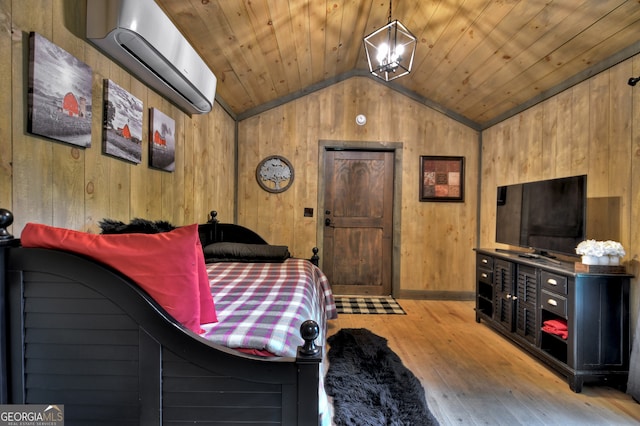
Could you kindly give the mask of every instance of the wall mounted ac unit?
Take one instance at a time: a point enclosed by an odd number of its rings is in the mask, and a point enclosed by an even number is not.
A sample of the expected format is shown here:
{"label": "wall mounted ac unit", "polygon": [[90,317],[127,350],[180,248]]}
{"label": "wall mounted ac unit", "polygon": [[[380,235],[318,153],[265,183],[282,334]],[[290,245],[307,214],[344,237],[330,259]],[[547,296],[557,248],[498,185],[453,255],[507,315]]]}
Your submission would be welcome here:
{"label": "wall mounted ac unit", "polygon": [[88,40],[109,55],[132,73],[189,114],[200,114],[210,112],[214,102],[217,79],[213,73],[160,7],[152,0],[87,0],[87,24],[86,33]]}

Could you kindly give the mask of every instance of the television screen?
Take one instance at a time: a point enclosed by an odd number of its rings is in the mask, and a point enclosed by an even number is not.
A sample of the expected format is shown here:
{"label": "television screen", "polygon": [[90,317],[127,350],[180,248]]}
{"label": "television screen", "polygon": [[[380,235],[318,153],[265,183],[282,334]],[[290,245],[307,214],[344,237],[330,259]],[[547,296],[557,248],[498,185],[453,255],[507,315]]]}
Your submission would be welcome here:
{"label": "television screen", "polygon": [[583,175],[497,187],[496,242],[516,246],[530,248],[539,253],[552,252],[575,255],[575,246],[585,238],[586,230],[586,175]]}

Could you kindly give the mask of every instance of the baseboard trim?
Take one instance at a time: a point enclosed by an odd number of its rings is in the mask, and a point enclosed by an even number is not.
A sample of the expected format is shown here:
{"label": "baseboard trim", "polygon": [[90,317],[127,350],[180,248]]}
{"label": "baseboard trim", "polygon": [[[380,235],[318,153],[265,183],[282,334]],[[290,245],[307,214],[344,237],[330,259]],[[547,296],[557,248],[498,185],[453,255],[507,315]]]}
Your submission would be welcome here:
{"label": "baseboard trim", "polygon": [[398,293],[393,295],[395,298],[400,299],[433,300],[452,300],[469,301],[475,299],[475,292],[453,291],[441,291],[419,290],[400,290]]}

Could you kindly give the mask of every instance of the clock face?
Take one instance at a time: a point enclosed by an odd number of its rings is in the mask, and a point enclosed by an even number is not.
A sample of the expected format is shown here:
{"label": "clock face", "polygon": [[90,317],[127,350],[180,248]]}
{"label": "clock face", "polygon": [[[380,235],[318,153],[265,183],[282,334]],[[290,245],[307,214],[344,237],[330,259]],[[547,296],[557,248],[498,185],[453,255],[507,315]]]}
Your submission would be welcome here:
{"label": "clock face", "polygon": [[291,185],[294,179],[294,169],[290,162],[285,157],[275,155],[267,157],[260,162],[256,170],[256,178],[260,186],[266,191],[272,193],[278,193],[286,191]]}

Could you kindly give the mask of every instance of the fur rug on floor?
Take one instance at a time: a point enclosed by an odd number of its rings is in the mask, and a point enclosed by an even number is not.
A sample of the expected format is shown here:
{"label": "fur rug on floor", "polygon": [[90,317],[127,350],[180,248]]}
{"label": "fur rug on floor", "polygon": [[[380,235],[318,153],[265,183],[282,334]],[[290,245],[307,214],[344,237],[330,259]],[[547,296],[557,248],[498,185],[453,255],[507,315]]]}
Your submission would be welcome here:
{"label": "fur rug on floor", "polygon": [[342,329],[327,339],[330,346],[328,354],[329,368],[325,378],[325,388],[329,396],[333,397],[334,417],[334,425],[365,426],[438,425],[438,422],[429,410],[421,383],[414,374],[403,365],[399,357],[387,345],[387,340],[365,329]]}

